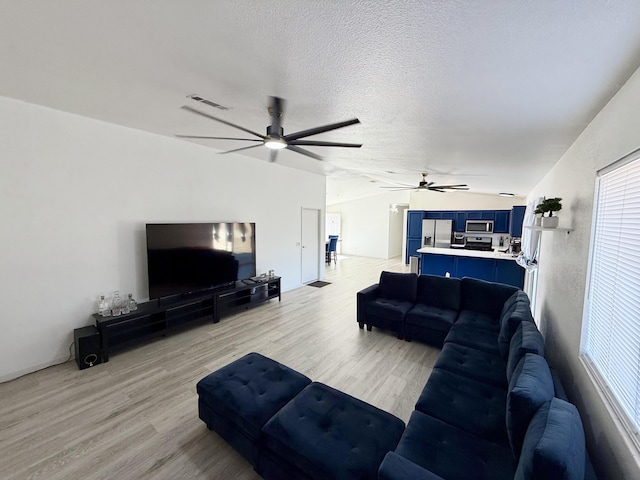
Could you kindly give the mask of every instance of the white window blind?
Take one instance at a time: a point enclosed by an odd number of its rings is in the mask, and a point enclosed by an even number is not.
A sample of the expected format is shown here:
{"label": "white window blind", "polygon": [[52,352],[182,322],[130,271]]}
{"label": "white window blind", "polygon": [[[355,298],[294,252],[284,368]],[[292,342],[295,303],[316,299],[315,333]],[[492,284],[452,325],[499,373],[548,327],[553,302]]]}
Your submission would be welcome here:
{"label": "white window blind", "polygon": [[636,434],[640,428],[640,153],[635,154],[622,160],[616,165],[600,174],[597,183],[592,241],[584,326],[585,330],[582,345],[583,355],[600,381],[605,385],[608,397],[626,425]]}

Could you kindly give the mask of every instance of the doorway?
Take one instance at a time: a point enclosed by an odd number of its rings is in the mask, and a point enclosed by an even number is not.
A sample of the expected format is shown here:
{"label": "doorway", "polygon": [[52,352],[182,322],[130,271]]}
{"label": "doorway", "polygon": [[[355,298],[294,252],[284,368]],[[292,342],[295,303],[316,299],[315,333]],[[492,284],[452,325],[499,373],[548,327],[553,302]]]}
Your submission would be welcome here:
{"label": "doorway", "polygon": [[320,210],[314,209],[302,208],[301,235],[301,280],[303,284],[311,282],[319,279],[320,257],[320,226],[319,222],[320,218]]}

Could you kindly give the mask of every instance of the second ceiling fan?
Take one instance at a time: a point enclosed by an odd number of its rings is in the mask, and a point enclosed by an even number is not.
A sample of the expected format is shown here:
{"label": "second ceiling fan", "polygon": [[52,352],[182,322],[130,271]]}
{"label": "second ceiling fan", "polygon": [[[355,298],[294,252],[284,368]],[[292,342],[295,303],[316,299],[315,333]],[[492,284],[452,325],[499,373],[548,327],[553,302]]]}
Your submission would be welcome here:
{"label": "second ceiling fan", "polygon": [[422,179],[417,186],[409,186],[409,185],[398,187],[380,187],[382,188],[396,190],[405,190],[428,191],[434,191],[442,193],[446,193],[448,191],[460,191],[469,190],[469,188],[466,184],[446,185],[436,185],[436,182],[428,182],[426,179],[429,173],[422,173]]}
{"label": "second ceiling fan", "polygon": [[228,140],[236,140],[253,142],[256,144],[219,153],[223,154],[241,151],[262,146],[269,148],[270,152],[269,160],[272,162],[276,160],[278,150],[285,149],[322,161],[322,157],[301,147],[306,146],[341,147],[360,148],[362,144],[308,140],[300,140],[304,138],[359,123],[357,118],[300,131],[285,135],[281,122],[283,113],[284,100],[278,97],[270,97],[270,104],[268,111],[271,118],[271,123],[266,129],[266,135],[261,134],[214,116],[190,106],[182,106],[183,109],[243,131],[259,138],[244,138],[189,135],[175,135],[180,138]]}

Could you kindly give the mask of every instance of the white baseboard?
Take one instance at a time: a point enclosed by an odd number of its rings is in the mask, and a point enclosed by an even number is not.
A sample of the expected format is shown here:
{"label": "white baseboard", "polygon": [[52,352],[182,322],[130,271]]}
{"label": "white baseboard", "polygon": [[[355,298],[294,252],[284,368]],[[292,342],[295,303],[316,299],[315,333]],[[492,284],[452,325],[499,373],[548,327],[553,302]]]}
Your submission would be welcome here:
{"label": "white baseboard", "polygon": [[51,360],[52,361],[30,366],[24,369],[14,372],[13,372],[0,376],[0,383],[7,382],[28,374],[53,366],[61,364],[66,362],[70,360],[68,355],[64,355]]}

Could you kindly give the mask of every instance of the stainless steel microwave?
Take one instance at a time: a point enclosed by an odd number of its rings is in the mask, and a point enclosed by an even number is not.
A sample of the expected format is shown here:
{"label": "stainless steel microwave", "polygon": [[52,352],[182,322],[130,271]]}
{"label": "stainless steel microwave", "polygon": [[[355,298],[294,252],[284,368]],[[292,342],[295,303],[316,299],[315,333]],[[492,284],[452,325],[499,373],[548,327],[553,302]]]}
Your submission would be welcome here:
{"label": "stainless steel microwave", "polygon": [[493,233],[494,227],[494,220],[466,220],[465,227],[465,233]]}

